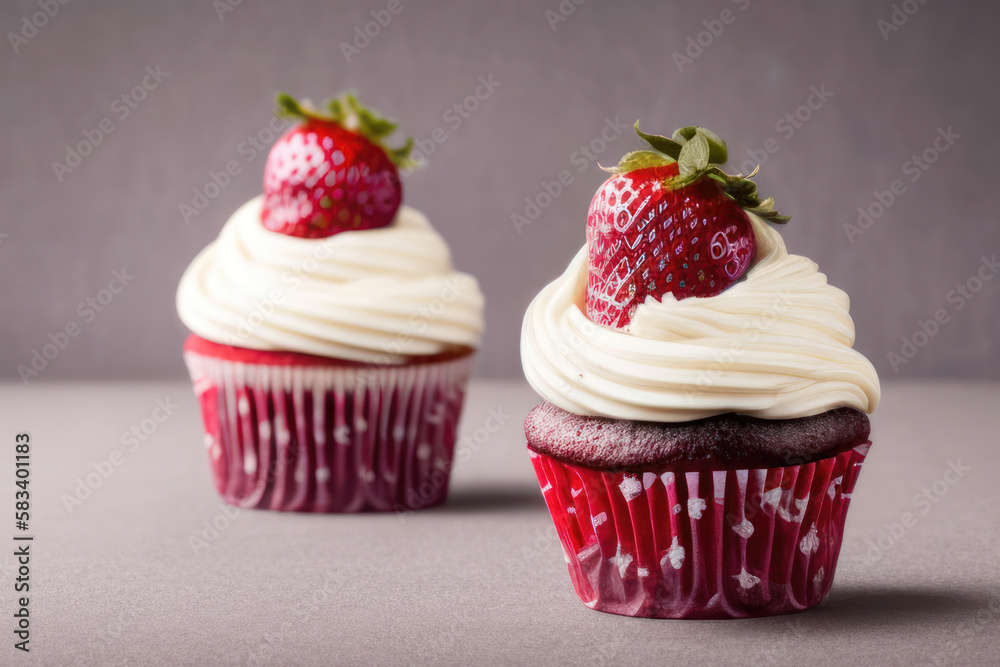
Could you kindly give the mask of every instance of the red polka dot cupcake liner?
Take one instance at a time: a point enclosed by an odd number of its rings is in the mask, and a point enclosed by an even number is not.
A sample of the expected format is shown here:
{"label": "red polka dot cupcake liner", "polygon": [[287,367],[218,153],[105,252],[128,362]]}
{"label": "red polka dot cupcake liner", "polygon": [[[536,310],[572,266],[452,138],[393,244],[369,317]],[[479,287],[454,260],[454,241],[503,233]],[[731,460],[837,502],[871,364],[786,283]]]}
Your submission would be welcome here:
{"label": "red polka dot cupcake liner", "polygon": [[564,551],[572,583],[581,601],[592,609],[628,616],[666,618],[715,619],[769,616],[807,609],[820,603],[832,587],[847,510],[870,441],[846,451],[805,464],[771,468],[681,472],[668,467],[626,472],[602,471],[570,464],[530,450],[535,470]]}
{"label": "red polka dot cupcake liner", "polygon": [[409,511],[441,504],[447,495],[455,441],[471,365],[472,351],[415,359],[403,365],[369,365],[292,353],[258,351],[216,344],[192,335],[185,344],[185,358],[202,410],[207,451],[216,488],[225,501],[238,507],[305,512]]}

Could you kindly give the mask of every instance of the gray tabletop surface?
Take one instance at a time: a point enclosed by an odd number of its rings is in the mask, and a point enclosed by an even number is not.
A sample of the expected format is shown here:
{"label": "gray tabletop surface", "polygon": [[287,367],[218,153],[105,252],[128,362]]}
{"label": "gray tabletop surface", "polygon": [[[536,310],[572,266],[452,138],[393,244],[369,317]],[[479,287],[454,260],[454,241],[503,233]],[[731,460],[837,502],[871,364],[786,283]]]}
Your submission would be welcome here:
{"label": "gray tabletop surface", "polygon": [[[451,497],[445,506],[413,514],[305,515],[226,509],[211,486],[196,402],[188,383],[0,385],[0,409],[7,445],[0,460],[1,502],[13,510],[13,444],[15,433],[26,430],[32,435],[31,652],[27,656],[12,648],[15,563],[12,546],[1,551],[0,663],[77,664],[907,664],[1000,664],[1000,384],[947,382],[888,384],[872,425],[874,444],[855,493],[833,591],[820,607],[798,615],[734,621],[672,621],[624,618],[592,611],[577,601],[524,447],[522,420],[538,399],[523,382],[473,382],[461,428],[467,437],[499,414],[502,428],[471,443],[472,455],[455,467]],[[121,434],[151,418],[158,401],[174,407],[161,423],[146,421],[146,440],[124,446]],[[10,544],[15,530],[12,516],[0,539]],[[98,486],[89,488],[87,475],[104,470]]]}

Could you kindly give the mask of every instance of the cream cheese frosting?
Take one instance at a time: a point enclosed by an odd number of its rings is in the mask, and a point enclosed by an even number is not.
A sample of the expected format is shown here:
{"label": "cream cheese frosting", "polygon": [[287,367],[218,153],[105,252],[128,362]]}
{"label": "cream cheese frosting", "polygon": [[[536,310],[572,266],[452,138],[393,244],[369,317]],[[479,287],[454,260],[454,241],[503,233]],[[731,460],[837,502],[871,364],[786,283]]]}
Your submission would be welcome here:
{"label": "cream cheese frosting", "polygon": [[194,259],[182,277],[177,294],[177,307],[181,320],[194,333],[210,341],[254,349],[291,351],[368,363],[398,363],[412,356],[437,354],[459,346],[478,347],[483,329],[483,297],[475,277],[453,270],[448,245],[419,211],[403,205],[391,225],[377,229],[344,232],[322,239],[299,238],[270,231],[261,224],[262,197],[258,196],[237,209],[215,240]]}
{"label": "cream cheese frosting", "polygon": [[668,293],[661,301],[649,296],[637,309],[628,328],[618,329],[596,325],[584,315],[588,258],[586,245],[578,252],[563,275],[544,288],[530,304],[523,322],[521,342],[522,367],[529,382],[544,399],[573,414],[628,420],[682,422],[732,412],[767,419],[787,419],[815,415],[839,407],[851,407],[871,414],[880,396],[878,377],[871,363],[853,348],[855,333],[847,294],[827,283],[826,277],[810,259],[788,253],[779,234],[761,219],[749,213],[757,242],[757,259],[743,280],[715,297],[676,300]]}

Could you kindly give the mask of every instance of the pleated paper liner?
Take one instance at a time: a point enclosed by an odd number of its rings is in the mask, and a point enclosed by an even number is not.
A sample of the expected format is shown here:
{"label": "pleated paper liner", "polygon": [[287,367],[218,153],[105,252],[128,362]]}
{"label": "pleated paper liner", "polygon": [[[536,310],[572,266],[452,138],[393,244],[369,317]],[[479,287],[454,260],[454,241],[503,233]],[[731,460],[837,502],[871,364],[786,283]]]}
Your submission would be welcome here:
{"label": "pleated paper liner", "polygon": [[533,464],[565,553],[573,586],[582,602],[595,610],[630,616],[666,618],[716,619],[767,616],[799,611],[817,605],[830,591],[839,554],[846,514],[857,478],[871,443],[867,442],[839,454],[804,464],[784,467],[675,473],[667,467],[637,472],[607,472],[569,464],[530,450]]}
{"label": "pleated paper liner", "polygon": [[[305,512],[399,511],[426,508],[442,503],[447,494],[455,440],[471,364],[471,353],[400,365],[367,365],[323,359],[312,363],[303,355],[246,351],[257,363],[242,361],[232,348],[189,339],[184,355],[203,413],[206,447],[217,490],[226,502],[240,507]],[[289,360],[293,363],[267,363],[274,360]]]}

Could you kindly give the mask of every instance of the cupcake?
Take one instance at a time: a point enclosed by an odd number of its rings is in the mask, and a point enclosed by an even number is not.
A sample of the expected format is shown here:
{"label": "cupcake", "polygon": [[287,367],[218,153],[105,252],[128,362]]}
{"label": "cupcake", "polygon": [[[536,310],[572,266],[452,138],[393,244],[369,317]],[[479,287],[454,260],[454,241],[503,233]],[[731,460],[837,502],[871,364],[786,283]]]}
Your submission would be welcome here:
{"label": "cupcake", "polygon": [[382,142],[396,126],[360,105],[353,96],[338,97],[323,113],[281,94],[278,111],[296,122],[272,147],[265,166],[264,192],[235,211],[216,239],[195,258],[182,277],[177,294],[178,315],[191,332],[183,352],[203,413],[206,446],[216,487],[226,501],[239,507],[311,512],[410,510],[439,505],[446,497],[457,428],[472,358],[483,331],[483,298],[475,278],[453,269],[448,245],[420,212],[403,204],[398,168],[406,163],[408,148],[388,149]]}
{"label": "cupcake", "polygon": [[705,128],[685,127],[670,138],[642,133],[636,130],[652,149],[627,154],[594,196],[588,215],[586,242],[562,276],[543,289],[529,306],[523,323],[521,353],[525,376],[544,401],[529,414],[525,426],[529,452],[565,554],[573,586],[583,603],[596,610],[631,616],[704,619],[767,616],[809,608],[821,602],[832,585],[847,510],[861,466],[870,446],[868,417],[879,400],[878,378],[870,362],[853,349],[854,331],[847,294],[831,286],[813,261],[788,253],[773,225],[787,222],[768,199],[762,202],[750,177],[729,175],[719,168],[727,156],[725,143]]}

